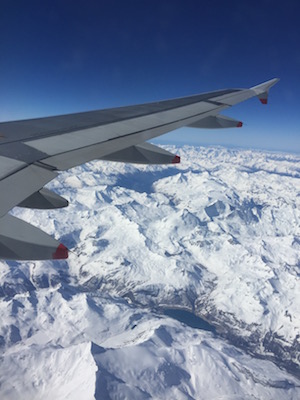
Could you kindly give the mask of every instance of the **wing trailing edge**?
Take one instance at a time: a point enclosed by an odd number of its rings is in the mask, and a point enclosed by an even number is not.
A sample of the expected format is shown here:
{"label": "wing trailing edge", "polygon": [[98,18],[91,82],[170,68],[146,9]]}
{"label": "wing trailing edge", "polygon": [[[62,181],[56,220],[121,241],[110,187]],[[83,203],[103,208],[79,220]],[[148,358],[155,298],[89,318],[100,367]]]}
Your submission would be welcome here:
{"label": "wing trailing edge", "polygon": [[68,258],[68,250],[64,245],[41,230],[31,225],[26,222],[8,214],[0,219],[0,258],[9,260],[36,260],[59,259],[64,259]]}

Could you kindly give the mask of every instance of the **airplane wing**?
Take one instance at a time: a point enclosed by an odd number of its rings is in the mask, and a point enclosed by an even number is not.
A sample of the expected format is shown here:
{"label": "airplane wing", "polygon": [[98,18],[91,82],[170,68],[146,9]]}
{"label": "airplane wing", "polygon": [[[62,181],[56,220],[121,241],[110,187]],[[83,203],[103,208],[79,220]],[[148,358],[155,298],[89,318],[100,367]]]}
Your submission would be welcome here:
{"label": "airplane wing", "polygon": [[164,164],[181,162],[179,157],[146,142],[148,140],[178,128],[186,126],[201,128],[215,128],[240,127],[243,123],[218,114],[222,111],[249,98],[257,96],[263,104],[267,103],[269,89],[278,82],[276,78],[248,89],[230,89],[217,91],[181,98],[132,106],[50,117],[0,123],[0,258],[5,259],[26,260],[63,259],[68,257],[68,249],[61,243],[37,228],[7,213],[15,206],[44,209],[65,207],[69,204],[65,199],[45,188],[46,184],[57,176],[59,172],[95,159],[152,164]]}

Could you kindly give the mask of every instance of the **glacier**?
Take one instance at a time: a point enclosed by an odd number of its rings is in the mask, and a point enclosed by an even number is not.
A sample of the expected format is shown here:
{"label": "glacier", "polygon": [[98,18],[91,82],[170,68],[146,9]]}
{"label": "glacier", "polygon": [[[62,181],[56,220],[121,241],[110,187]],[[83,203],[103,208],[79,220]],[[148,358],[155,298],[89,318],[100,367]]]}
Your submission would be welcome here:
{"label": "glacier", "polygon": [[[0,262],[0,399],[135,399],[158,398],[195,399],[296,399],[300,397],[300,282],[300,155],[217,147],[165,146],[168,150],[181,156],[181,164],[175,166],[146,166],[95,161],[63,173],[47,186],[69,200],[69,208],[60,210],[44,211],[15,208],[12,213],[60,239],[72,251],[68,261],[24,262]],[[170,309],[187,311],[209,323],[213,331],[198,329],[165,314]]]}

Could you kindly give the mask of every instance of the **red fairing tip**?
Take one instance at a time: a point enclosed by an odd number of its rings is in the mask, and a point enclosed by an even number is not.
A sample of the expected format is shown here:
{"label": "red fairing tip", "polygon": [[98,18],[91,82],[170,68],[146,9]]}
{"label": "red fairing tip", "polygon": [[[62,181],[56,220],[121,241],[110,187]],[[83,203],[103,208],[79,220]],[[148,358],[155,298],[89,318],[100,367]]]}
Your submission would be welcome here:
{"label": "red fairing tip", "polygon": [[264,99],[263,97],[262,99],[258,99],[260,100],[262,104],[267,104],[267,98]]}
{"label": "red fairing tip", "polygon": [[55,252],[54,254],[53,252],[53,259],[67,259],[68,257],[68,249],[62,244],[60,244],[57,248]]}
{"label": "red fairing tip", "polygon": [[238,122],[237,127],[242,127],[243,125],[243,123],[242,122]]}
{"label": "red fairing tip", "polygon": [[173,158],[172,163],[180,163],[180,157],[177,155]]}

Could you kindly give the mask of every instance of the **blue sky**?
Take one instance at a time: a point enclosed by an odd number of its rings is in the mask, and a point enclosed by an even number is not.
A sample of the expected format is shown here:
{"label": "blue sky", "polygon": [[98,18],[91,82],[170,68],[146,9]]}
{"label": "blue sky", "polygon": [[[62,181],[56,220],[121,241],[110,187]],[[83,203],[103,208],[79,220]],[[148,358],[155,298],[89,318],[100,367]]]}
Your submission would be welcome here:
{"label": "blue sky", "polygon": [[67,0],[19,1],[1,1],[0,25],[0,121],[59,114],[145,102],[189,95],[217,89],[233,87],[249,87],[278,76],[281,80],[271,91],[268,106],[262,106],[256,98],[237,106],[223,113],[245,122],[243,129],[217,130],[194,130],[186,128],[161,137],[160,143],[217,144],[300,152],[299,105],[300,77],[300,30],[299,26],[300,4],[297,0],[275,1],[271,0],[233,1],[155,0],[97,1]]}

